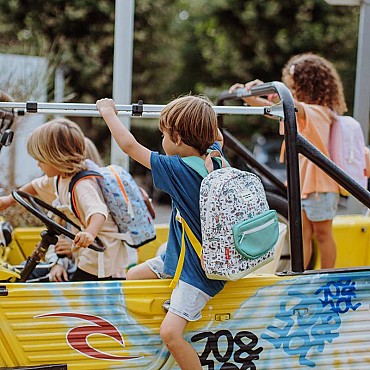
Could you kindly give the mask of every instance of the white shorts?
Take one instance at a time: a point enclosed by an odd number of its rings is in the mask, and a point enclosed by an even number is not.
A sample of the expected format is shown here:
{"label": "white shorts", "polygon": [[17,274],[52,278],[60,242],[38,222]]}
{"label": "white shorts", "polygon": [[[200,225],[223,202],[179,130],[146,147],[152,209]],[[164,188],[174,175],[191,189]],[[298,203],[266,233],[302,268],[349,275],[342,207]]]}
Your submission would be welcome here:
{"label": "white shorts", "polygon": [[[199,289],[183,281],[179,280],[179,281],[172,293],[170,301],[169,311],[183,318],[188,321],[194,321],[198,320],[202,317],[201,312],[211,297]],[[170,279],[172,277],[163,273],[164,267],[164,263],[161,257],[158,256],[146,261],[150,269],[161,279]]]}

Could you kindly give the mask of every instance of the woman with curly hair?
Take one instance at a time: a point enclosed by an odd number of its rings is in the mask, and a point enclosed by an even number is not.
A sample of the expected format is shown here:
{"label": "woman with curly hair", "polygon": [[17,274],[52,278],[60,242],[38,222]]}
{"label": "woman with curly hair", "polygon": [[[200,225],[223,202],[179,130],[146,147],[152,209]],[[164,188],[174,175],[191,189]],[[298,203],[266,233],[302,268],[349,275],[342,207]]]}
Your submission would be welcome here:
{"label": "woman with curly hair", "polygon": [[[283,68],[282,73],[282,80],[292,92],[297,110],[298,132],[314,145],[325,155],[329,157],[328,145],[329,145],[330,126],[335,119],[337,115],[341,115],[347,110],[341,81],[333,64],[321,56],[311,53],[303,53],[291,57]],[[332,231],[332,222],[337,210],[340,190],[339,185],[323,171],[304,156],[299,155],[303,234],[304,264],[306,269],[312,256],[312,238],[316,236],[321,258],[321,268],[334,268],[336,256],[336,246]],[[278,97],[269,95],[268,99],[253,97],[243,98],[246,103],[252,105],[270,105]],[[263,83],[259,79],[243,84],[237,83],[230,87],[230,93],[242,87],[249,91],[251,87]],[[279,133],[283,134],[283,126],[281,126]]]}

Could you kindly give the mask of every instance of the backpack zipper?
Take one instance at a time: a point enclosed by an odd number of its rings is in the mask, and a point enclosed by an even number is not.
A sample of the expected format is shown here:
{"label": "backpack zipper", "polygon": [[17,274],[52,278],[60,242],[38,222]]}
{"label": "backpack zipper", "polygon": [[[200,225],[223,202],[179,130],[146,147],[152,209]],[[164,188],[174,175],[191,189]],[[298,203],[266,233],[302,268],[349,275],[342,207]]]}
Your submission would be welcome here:
{"label": "backpack zipper", "polygon": [[241,243],[246,235],[248,235],[257,232],[266,228],[275,222],[275,220],[273,219],[267,222],[262,225],[256,227],[252,229],[244,231],[242,234],[242,237],[239,243]]}

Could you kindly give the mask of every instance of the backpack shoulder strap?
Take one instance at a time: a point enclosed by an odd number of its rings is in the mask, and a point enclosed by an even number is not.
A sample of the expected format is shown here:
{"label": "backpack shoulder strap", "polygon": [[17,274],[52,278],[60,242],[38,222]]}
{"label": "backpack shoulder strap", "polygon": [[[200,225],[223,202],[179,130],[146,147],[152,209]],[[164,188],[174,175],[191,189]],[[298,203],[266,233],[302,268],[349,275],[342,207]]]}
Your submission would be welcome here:
{"label": "backpack shoulder strap", "polygon": [[87,178],[102,178],[102,176],[99,172],[88,170],[82,170],[73,176],[69,184],[69,188],[68,190],[70,198],[71,208],[74,213],[78,219],[80,219],[80,215],[79,215],[77,210],[75,197],[73,191],[77,183],[81,180]]}
{"label": "backpack shoulder strap", "polygon": [[192,246],[200,259],[202,255],[202,246],[201,244],[192,231],[186,222],[184,218],[182,218],[178,210],[177,211],[176,219],[182,224],[182,228],[181,247],[179,258],[174,276],[170,284],[170,288],[173,289],[175,288],[179,280],[182,270],[185,258],[185,253],[186,249],[185,244],[185,234],[186,234]]}
{"label": "backpack shoulder strap", "polygon": [[214,170],[214,166],[212,160],[212,159],[216,161],[221,169],[222,168],[230,167],[230,165],[220,151],[216,149],[208,149],[207,151],[207,155],[205,161],[205,165],[209,173],[213,171]]}
{"label": "backpack shoulder strap", "polygon": [[206,177],[209,173],[213,171],[213,164],[212,159],[216,160],[221,169],[222,168],[229,167],[230,165],[218,150],[213,150],[209,149],[205,160],[199,157],[195,156],[183,157],[182,160],[190,167],[198,173],[202,178]]}
{"label": "backpack shoulder strap", "polygon": [[204,178],[205,177],[208,175],[208,172],[205,166],[205,163],[203,159],[199,157],[195,156],[190,156],[188,157],[183,157],[182,160],[190,167],[197,172],[200,176]]}

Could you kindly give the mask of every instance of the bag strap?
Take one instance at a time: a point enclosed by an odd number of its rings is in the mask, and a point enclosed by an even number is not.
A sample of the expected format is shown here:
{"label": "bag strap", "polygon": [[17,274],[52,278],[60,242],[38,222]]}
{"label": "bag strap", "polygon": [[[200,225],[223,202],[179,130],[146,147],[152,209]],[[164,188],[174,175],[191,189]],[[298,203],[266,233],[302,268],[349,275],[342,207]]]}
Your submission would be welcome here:
{"label": "bag strap", "polygon": [[188,157],[183,157],[182,160],[190,167],[194,170],[203,178],[207,176],[208,174],[208,172],[205,166],[204,160],[202,158],[195,156],[190,156]]}
{"label": "bag strap", "polygon": [[[77,210],[76,201],[73,190],[79,181],[86,178],[102,178],[103,176],[99,173],[95,171],[87,170],[82,170],[74,175],[71,180],[69,184],[69,190],[68,188],[70,198],[71,208],[74,213],[79,220],[80,220],[80,216]],[[58,186],[57,187],[57,192],[58,190]],[[57,184],[58,185],[58,181]]]}
{"label": "bag strap", "polygon": [[212,172],[214,169],[214,167],[212,159],[215,159],[218,164],[219,164],[220,168],[223,168],[230,167],[229,163],[227,161],[224,156],[222,156],[221,152],[218,150],[214,150],[208,149],[207,151],[207,155],[204,162],[205,166],[207,169],[208,173]]}
{"label": "bag strap", "polygon": [[214,167],[212,159],[216,160],[220,168],[225,168],[230,166],[226,159],[224,158],[219,150],[214,150],[208,149],[206,157],[204,161],[201,157],[194,156],[184,157],[181,159],[190,167],[198,173],[201,177],[205,177],[214,170]]}
{"label": "bag strap", "polygon": [[182,226],[181,248],[179,258],[174,276],[170,284],[170,288],[173,289],[175,288],[179,280],[182,270],[184,262],[186,249],[185,244],[185,234],[186,234],[192,246],[197,254],[199,258],[201,258],[202,252],[202,246],[196,237],[187,223],[184,218],[182,218],[178,210],[177,211],[176,220],[180,222]]}
{"label": "bag strap", "polygon": [[152,203],[152,199],[150,198],[148,194],[143,188],[139,187],[139,189],[141,193],[145,204],[150,214],[153,219],[154,220],[156,216],[154,208]]}

